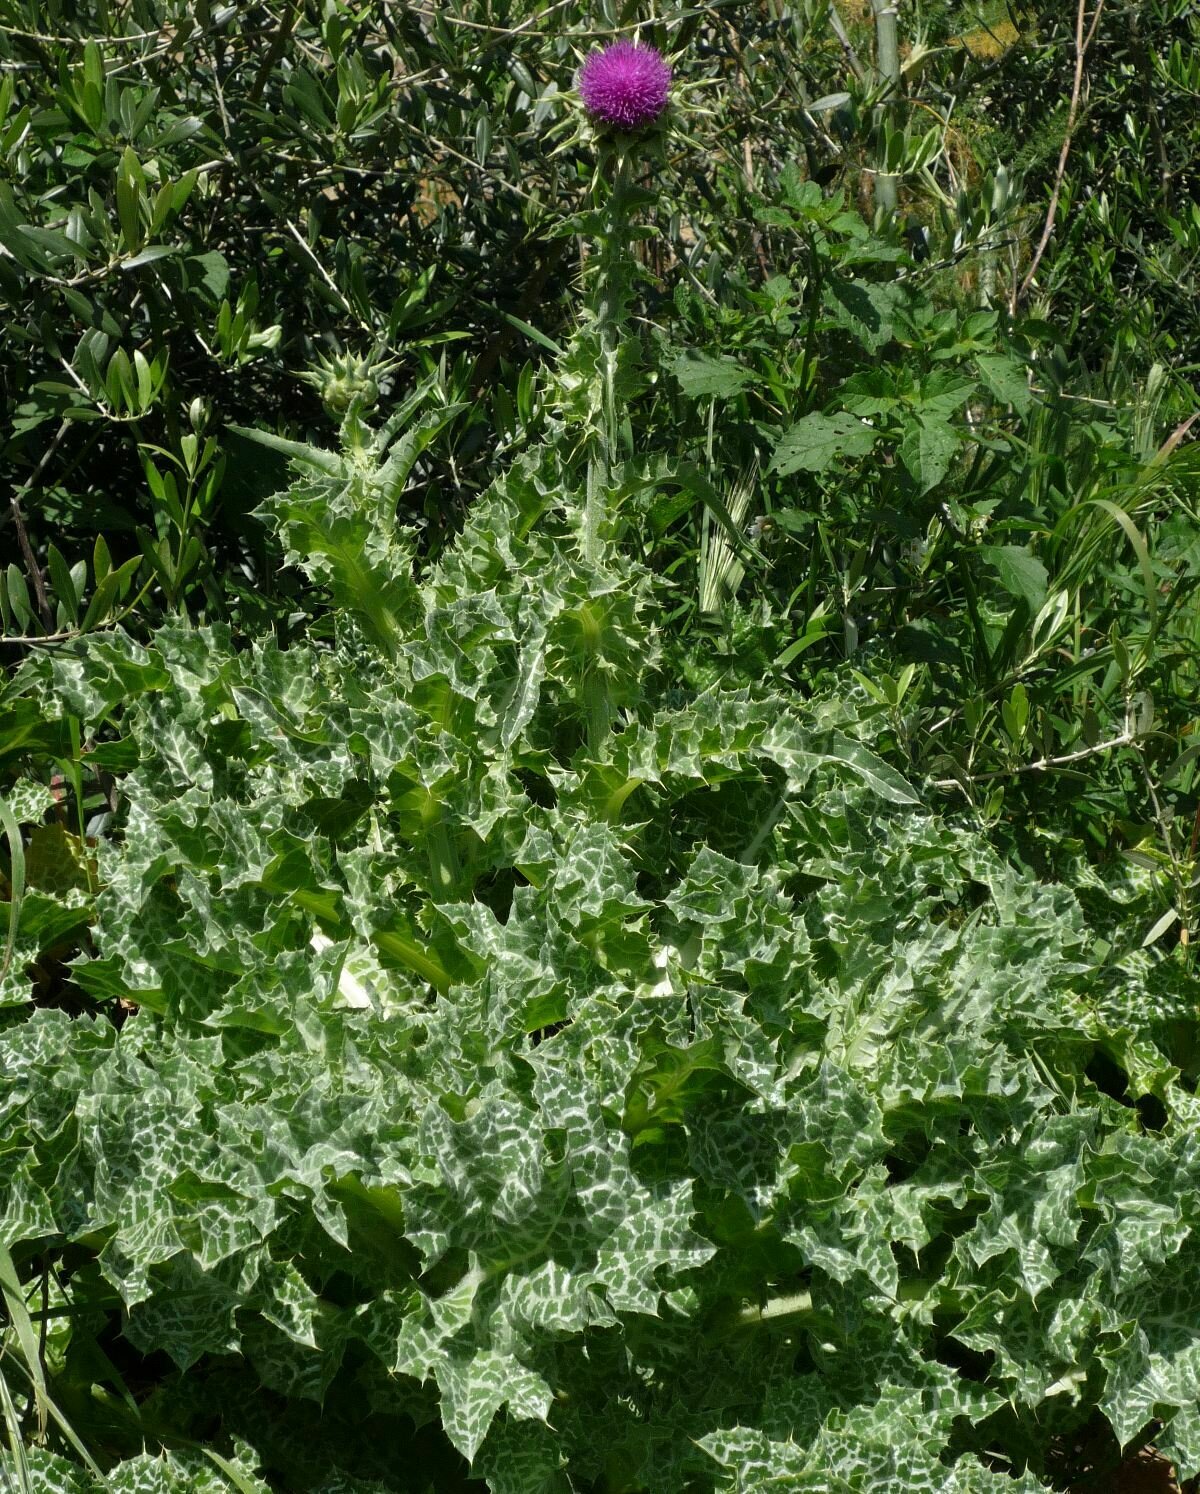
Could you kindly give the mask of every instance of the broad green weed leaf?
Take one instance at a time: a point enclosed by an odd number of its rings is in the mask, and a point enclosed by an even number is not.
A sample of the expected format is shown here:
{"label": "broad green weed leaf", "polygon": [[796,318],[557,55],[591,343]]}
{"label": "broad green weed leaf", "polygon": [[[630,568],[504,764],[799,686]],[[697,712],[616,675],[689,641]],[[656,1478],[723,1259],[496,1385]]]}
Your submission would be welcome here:
{"label": "broad green weed leaf", "polygon": [[984,546],[983,558],[995,571],[1001,583],[1010,594],[1027,604],[1031,615],[1037,615],[1046,600],[1049,582],[1046,567],[1024,546]]}
{"label": "broad green weed leaf", "polygon": [[683,393],[691,399],[708,398],[726,399],[736,396],[753,380],[753,374],[730,357],[714,358],[695,353],[681,353],[671,362],[671,370]]}
{"label": "broad green weed leaf", "polygon": [[975,361],[984,382],[999,402],[1012,406],[1021,414],[1027,413],[1032,403],[1032,396],[1025,368],[1013,358],[1002,354],[977,355]]}
{"label": "broad green weed leaf", "polygon": [[822,474],[840,457],[866,456],[874,447],[876,432],[861,419],[842,411],[830,415],[815,413],[805,416],[778,439],[772,459],[770,470],[784,477],[799,470]]}
{"label": "broad green weed leaf", "polygon": [[927,493],[943,480],[960,445],[960,436],[946,420],[935,415],[918,415],[908,427],[898,448],[899,457],[916,483],[921,493]]}
{"label": "broad green weed leaf", "polygon": [[868,352],[875,353],[894,336],[896,318],[906,299],[905,288],[895,283],[869,281],[838,276],[831,280],[826,289],[826,304],[837,324],[850,332]]}

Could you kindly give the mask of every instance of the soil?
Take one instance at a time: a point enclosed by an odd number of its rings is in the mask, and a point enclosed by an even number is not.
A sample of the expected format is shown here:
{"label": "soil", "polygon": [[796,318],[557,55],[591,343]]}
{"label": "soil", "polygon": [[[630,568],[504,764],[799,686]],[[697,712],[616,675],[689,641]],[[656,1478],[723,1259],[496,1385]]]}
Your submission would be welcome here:
{"label": "soil", "polygon": [[1152,1448],[1146,1448],[1126,1461],[1113,1473],[1091,1478],[1074,1486],[1072,1494],[1195,1494],[1195,1481],[1190,1482],[1182,1491],[1175,1477],[1172,1465]]}

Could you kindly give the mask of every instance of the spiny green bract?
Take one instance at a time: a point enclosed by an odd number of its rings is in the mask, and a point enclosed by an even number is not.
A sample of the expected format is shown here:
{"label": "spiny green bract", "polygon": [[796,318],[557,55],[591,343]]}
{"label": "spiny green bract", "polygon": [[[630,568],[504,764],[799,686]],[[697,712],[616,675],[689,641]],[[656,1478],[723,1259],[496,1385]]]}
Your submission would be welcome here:
{"label": "spiny green bract", "polygon": [[[340,636],[333,646],[234,648],[221,629],[165,628],[146,649],[117,634],[74,644],[28,666],[21,687],[48,719],[67,710],[98,729],[120,703],[123,738],[97,748],[124,763],[122,832],[98,847],[97,889],[40,901],[92,919],[92,945],[70,972],[101,1014],[25,1009],[18,966],[0,1039],[0,1237],[27,1276],[43,1256],[72,1263],[55,1281],[47,1362],[62,1379],[117,1309],[128,1347],[175,1362],[146,1402],[75,1410],[112,1459],[115,1490],[218,1487],[227,1475],[190,1460],[189,1439],[240,1450],[242,1487],[372,1491],[485,1486],[499,1494],[718,1490],[1007,1491],[1045,1487],[990,1454],[1000,1444],[1043,1469],[1050,1441],[1100,1408],[1124,1442],[1155,1420],[1185,1475],[1200,1470],[1196,1109],[1154,1047],[1152,1029],[1118,1015],[1073,896],[1020,878],[968,831],[940,822],[872,751],[850,706],[714,688],[680,710],[655,709],[666,689],[650,639],[659,593],[646,574],[580,564],[552,461],[530,456],[482,502],[444,560],[418,575],[407,537],[360,521],[420,445],[412,430],[394,447],[355,426],[345,455],[299,451],[297,486],[268,505],[293,557],[333,592]],[[1098,1049],[1118,1054],[1166,1115],[1154,1133],[1086,1077]],[[582,686],[596,670],[607,675],[616,729],[605,752],[590,752]],[[83,1468],[37,1451],[26,1469],[33,1489],[91,1490]],[[109,1017],[115,998],[139,1008],[120,1028]],[[1130,967],[1125,990],[1145,992],[1150,973]]]}

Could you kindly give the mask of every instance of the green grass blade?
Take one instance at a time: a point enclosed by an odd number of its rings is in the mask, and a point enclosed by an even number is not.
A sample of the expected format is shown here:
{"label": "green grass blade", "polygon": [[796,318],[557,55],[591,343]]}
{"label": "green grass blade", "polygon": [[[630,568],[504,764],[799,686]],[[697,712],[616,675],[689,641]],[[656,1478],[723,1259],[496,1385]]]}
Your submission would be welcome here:
{"label": "green grass blade", "polygon": [[261,1494],[261,1486],[257,1486],[245,1478],[237,1468],[213,1449],[205,1447],[204,1452],[209,1458],[242,1494]]}
{"label": "green grass blade", "polygon": [[47,1425],[48,1397],[39,1348],[38,1334],[32,1322],[12,1257],[6,1246],[0,1243],[0,1294],[3,1298],[9,1320],[13,1327],[33,1386],[37,1407],[38,1437],[44,1437]]}
{"label": "green grass blade", "polygon": [[1117,504],[1106,498],[1089,498],[1075,505],[1065,513],[1056,527],[1056,535],[1061,534],[1069,520],[1087,507],[1098,507],[1111,517],[1125,533],[1136,556],[1145,594],[1152,636],[1157,630],[1158,619],[1157,590],[1148,548],[1144,538],[1128,514]]}
{"label": "green grass blade", "polygon": [[[102,1488],[111,1492],[112,1486],[65,1415],[47,1392],[43,1396],[45,1408],[51,1420],[56,1424],[64,1438]],[[13,1360],[21,1372],[33,1381],[33,1377],[28,1368],[22,1361]]]}
{"label": "green grass blade", "polygon": [[4,1375],[0,1368],[0,1409],[8,1435],[15,1469],[15,1484],[6,1469],[0,1465],[0,1473],[3,1477],[3,1494],[35,1494],[26,1456],[23,1439],[15,1406]]}

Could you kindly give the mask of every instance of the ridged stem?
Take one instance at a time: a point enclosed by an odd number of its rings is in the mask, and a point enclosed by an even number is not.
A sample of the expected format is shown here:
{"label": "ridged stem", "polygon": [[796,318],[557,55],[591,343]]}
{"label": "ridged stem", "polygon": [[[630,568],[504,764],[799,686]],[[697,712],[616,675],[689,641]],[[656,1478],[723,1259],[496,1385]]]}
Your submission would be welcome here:
{"label": "ridged stem", "polygon": [[595,565],[603,556],[603,532],[608,509],[612,472],[617,462],[620,422],[617,409],[616,378],[625,311],[625,288],[627,275],[629,160],[621,145],[611,146],[612,176],[606,211],[607,222],[599,244],[599,273],[595,309],[602,387],[601,419],[589,463],[583,531],[584,559]]}
{"label": "ridged stem", "polygon": [[[894,120],[901,83],[901,71],[899,53],[897,15],[898,0],[872,0],[875,28],[877,74],[888,89],[886,101],[878,115],[880,122]],[[898,205],[897,178],[884,170],[876,176],[876,194],[879,207],[890,215],[895,213]]]}
{"label": "ridged stem", "polygon": [[440,896],[449,896],[458,884],[461,868],[449,827],[439,805],[435,816],[430,819],[425,828],[425,834],[431,874],[436,894]]}
{"label": "ridged stem", "polygon": [[585,603],[581,610],[581,622],[584,638],[584,651],[580,682],[580,701],[586,723],[588,752],[595,758],[601,757],[611,729],[612,709],[607,678],[602,669],[602,624],[591,603]]}

